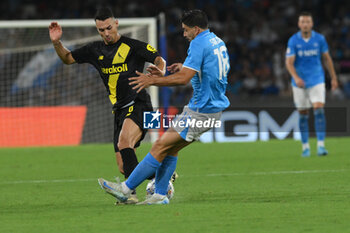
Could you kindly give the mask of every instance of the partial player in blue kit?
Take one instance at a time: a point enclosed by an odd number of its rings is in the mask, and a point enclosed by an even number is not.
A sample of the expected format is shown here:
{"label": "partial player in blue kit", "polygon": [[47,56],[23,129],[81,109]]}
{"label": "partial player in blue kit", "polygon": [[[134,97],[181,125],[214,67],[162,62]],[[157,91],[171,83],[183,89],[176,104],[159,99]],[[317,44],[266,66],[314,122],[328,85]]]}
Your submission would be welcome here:
{"label": "partial player in blue kit", "polygon": [[299,112],[299,125],[301,134],[302,148],[302,157],[310,157],[309,132],[308,118],[309,112],[309,108],[313,107],[315,123],[315,128],[317,139],[317,154],[320,156],[327,155],[328,151],[325,149],[326,121],[324,112],[325,96],[326,92],[325,85],[325,74],[322,65],[322,58],[331,78],[332,91],[338,87],[338,83],[332,60],[328,50],[328,45],[324,36],[316,31],[312,30],[313,24],[312,14],[304,12],[299,15],[298,26],[300,31],[291,36],[288,42],[286,54],[286,67],[292,78],[292,86],[294,103]]}
{"label": "partial player in blue kit", "polygon": [[185,123],[192,122],[219,121],[222,111],[228,107],[230,103],[228,99],[225,95],[227,83],[227,75],[230,69],[228,53],[224,42],[208,29],[208,20],[206,14],[200,10],[192,10],[184,13],[182,20],[182,26],[184,30],[184,36],[191,42],[188,51],[188,55],[184,63],[175,63],[167,68],[173,74],[163,77],[158,67],[152,66],[148,69],[154,75],[138,73],[139,77],[130,78],[130,83],[138,92],[151,85],[160,86],[167,86],[184,85],[191,81],[193,89],[193,96],[188,104],[184,107],[183,111],[173,122],[172,127],[167,130],[153,145],[151,150],[135,169],[126,182],[120,183],[109,182],[101,178],[98,180],[101,187],[109,194],[117,198],[122,202],[126,200],[134,189],[139,185],[152,173],[156,172],[155,185],[155,193],[140,204],[168,204],[169,200],[166,195],[169,181],[176,167],[177,161],[177,156],[179,151],[196,140],[205,132],[213,127],[200,124],[189,125]]}

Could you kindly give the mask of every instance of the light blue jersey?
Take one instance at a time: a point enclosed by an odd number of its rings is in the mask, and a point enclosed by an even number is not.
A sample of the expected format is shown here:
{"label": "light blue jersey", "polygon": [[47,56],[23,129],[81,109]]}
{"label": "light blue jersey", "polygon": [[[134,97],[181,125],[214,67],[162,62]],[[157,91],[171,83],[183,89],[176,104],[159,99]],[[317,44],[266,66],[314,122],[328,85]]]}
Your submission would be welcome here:
{"label": "light blue jersey", "polygon": [[[297,74],[302,78],[305,83],[305,87],[309,88],[318,84],[326,82],[324,76],[325,76],[324,71],[322,65],[321,58],[322,54],[328,52],[328,45],[323,35],[314,31],[311,32],[311,37],[307,40],[303,39],[300,31],[291,36],[289,40],[286,55],[287,57],[291,56],[295,56],[295,61],[294,65],[296,69]],[[294,79],[292,79],[292,85],[296,86]]]}
{"label": "light blue jersey", "polygon": [[225,95],[227,83],[227,77],[230,67],[227,49],[224,42],[208,29],[197,35],[191,42],[188,51],[187,50],[188,55],[183,65],[183,66],[196,71],[197,72],[191,81],[193,89],[193,96],[188,105],[191,110],[202,113],[214,113],[222,111],[230,105],[229,100]]}

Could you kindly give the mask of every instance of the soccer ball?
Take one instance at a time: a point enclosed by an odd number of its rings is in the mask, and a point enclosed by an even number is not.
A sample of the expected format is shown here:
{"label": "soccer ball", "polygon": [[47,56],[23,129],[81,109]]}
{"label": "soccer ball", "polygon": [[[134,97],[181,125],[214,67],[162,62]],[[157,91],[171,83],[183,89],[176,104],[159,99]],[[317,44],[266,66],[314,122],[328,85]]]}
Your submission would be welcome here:
{"label": "soccer ball", "polygon": [[[148,197],[154,194],[155,188],[155,180],[153,177],[153,179],[149,181],[146,187],[146,196]],[[171,181],[169,181],[167,196],[169,200],[173,198],[175,190],[173,185]]]}

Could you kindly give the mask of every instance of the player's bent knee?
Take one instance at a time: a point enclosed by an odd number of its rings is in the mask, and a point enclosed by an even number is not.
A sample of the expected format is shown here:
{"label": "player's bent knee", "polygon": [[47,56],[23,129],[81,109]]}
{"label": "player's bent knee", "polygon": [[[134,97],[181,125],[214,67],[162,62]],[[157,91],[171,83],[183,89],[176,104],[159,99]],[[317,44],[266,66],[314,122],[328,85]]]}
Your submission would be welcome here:
{"label": "player's bent knee", "polygon": [[157,139],[157,140],[153,145],[151,149],[151,151],[150,151],[153,156],[165,158],[166,154],[167,156],[168,147],[163,143],[161,139]]}
{"label": "player's bent knee", "polygon": [[118,145],[119,150],[121,150],[127,148],[133,148],[134,146],[132,142],[128,138],[124,136],[120,136],[118,142],[117,147]]}

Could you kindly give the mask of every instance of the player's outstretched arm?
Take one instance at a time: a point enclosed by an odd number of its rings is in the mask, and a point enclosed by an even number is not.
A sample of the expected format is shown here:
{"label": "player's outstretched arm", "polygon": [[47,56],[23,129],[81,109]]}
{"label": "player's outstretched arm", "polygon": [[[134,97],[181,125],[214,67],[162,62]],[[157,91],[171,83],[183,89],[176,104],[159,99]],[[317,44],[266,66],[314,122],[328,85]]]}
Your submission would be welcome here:
{"label": "player's outstretched arm", "polygon": [[305,83],[304,82],[299,76],[296,71],[294,64],[295,60],[295,56],[290,56],[286,58],[286,63],[285,61],[286,67],[287,69],[290,75],[291,75],[295,82],[298,87],[303,88],[305,87]]}
{"label": "player's outstretched arm", "polygon": [[148,87],[152,85],[157,86],[169,86],[186,85],[192,78],[196,73],[197,72],[193,70],[185,67],[178,72],[174,74],[170,75],[165,78],[148,74],[144,74],[140,72],[136,71],[136,74],[140,76],[136,77],[133,77],[129,78],[129,85],[134,85],[133,89],[138,91],[139,92],[143,89]]}
{"label": "player's outstretched arm", "polygon": [[60,40],[62,36],[62,29],[60,25],[56,22],[52,22],[49,26],[49,32],[50,38],[57,54],[63,62],[63,63],[68,64],[70,64],[75,63],[75,59],[72,57],[71,52],[71,51],[64,47]]}
{"label": "player's outstretched arm", "polygon": [[322,54],[323,60],[327,70],[329,73],[331,77],[331,82],[332,90],[334,90],[338,88],[338,82],[334,67],[332,59],[329,53],[330,52],[327,52]]}

